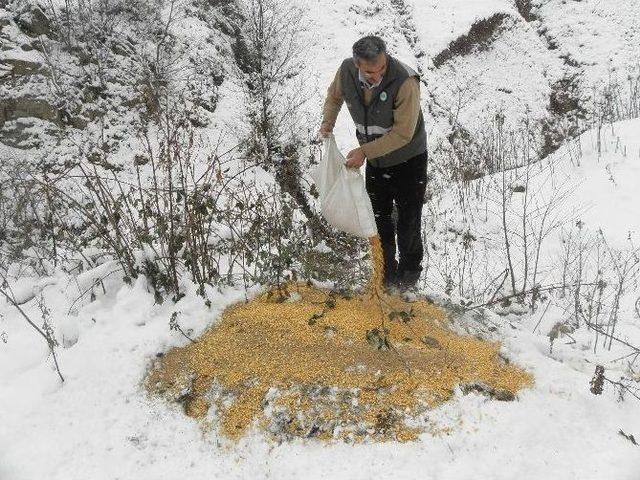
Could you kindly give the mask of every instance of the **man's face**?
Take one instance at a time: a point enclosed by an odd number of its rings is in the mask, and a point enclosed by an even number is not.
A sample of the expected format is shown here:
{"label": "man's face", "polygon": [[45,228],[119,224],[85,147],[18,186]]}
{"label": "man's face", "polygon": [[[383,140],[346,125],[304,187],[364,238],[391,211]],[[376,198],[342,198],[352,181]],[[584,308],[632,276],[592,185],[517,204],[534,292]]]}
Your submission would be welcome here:
{"label": "man's face", "polygon": [[356,65],[362,74],[368,82],[374,84],[381,80],[386,70],[387,64],[387,57],[385,53],[381,53],[372,61],[360,60],[356,61]]}

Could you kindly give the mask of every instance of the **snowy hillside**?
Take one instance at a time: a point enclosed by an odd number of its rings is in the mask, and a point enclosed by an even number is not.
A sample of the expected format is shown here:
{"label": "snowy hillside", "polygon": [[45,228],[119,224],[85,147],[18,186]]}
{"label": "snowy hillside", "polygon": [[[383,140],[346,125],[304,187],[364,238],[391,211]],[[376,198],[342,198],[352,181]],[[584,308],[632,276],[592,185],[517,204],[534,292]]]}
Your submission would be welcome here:
{"label": "snowy hillside", "polygon": [[[638,81],[639,6],[637,0],[621,3],[506,0],[413,2],[409,0],[336,2],[316,0],[294,3],[303,11],[301,39],[305,53],[314,61],[303,66],[307,85],[304,91],[310,101],[307,106],[311,131],[319,124],[318,114],[325,90],[341,60],[350,55],[349,46],[363,34],[380,34],[388,41],[391,52],[423,72],[423,104],[433,117],[429,122],[434,144],[442,141],[461,128],[475,136],[496,112],[502,112],[514,126],[526,117],[534,123],[550,120],[547,129],[558,129],[563,118],[573,123],[575,115],[592,114],[593,103],[601,100],[602,90],[613,83],[627,89],[628,81]],[[42,129],[52,134],[58,126],[85,127],[86,121],[58,108],[61,85],[51,85],[45,73],[48,61],[59,67],[66,63],[78,65],[78,59],[65,53],[42,49],[38,35],[46,35],[52,26],[46,16],[23,1],[9,2],[0,12],[1,35],[4,45],[1,52],[3,101],[0,123],[7,145],[38,145]],[[206,2],[184,3],[172,32],[181,44],[177,49],[187,48],[199,75],[207,73],[214,78],[208,92],[216,91],[221,106],[209,118],[215,125],[232,129],[237,117],[230,115],[239,101],[237,83],[225,82],[219,90],[217,83],[229,78],[228,56],[233,48],[233,31],[238,9],[232,0],[210,5]],[[550,150],[558,145],[541,137],[539,141]],[[338,132],[347,132],[348,121],[345,117]],[[120,85],[118,94],[126,96],[126,88]],[[347,134],[337,140],[354,142]],[[92,99],[82,92],[85,101]],[[91,82],[104,81],[90,77]]]}
{"label": "snowy hillside", "polygon": [[[376,33],[387,39],[394,54],[418,68],[424,75],[423,102],[433,116],[430,134],[434,142],[459,126],[475,133],[499,110],[512,122],[520,121],[527,115],[535,122],[555,113],[571,114],[573,100],[585,108],[594,100],[593,95],[614,77],[624,82],[632,71],[637,77],[639,31],[638,20],[640,5],[636,1],[621,3],[584,2],[487,0],[478,2],[456,1],[367,1],[337,4],[320,1],[311,3],[313,18],[317,18],[318,28],[330,41],[323,41],[314,49],[319,65],[320,85],[326,85],[334,72],[339,59],[349,55],[345,48],[362,35]],[[559,99],[555,89],[564,89]]]}
{"label": "snowy hillside", "polygon": [[[419,0],[181,1],[147,0],[98,2],[64,1],[0,0],[0,480],[237,478],[330,479],[640,479],[640,202],[640,0]],[[499,358],[533,375],[534,385],[519,392],[514,401],[499,401],[486,389],[455,388],[452,399],[414,420],[423,431],[417,441],[352,443],[300,437],[276,443],[255,425],[238,443],[228,441],[217,427],[187,417],[181,404],[150,395],[143,383],[152,363],[216,325],[227,307],[291,280],[304,280],[350,294],[365,287],[371,265],[366,243],[331,230],[321,219],[309,173],[322,154],[315,140],[326,89],[353,42],[366,33],[384,36],[392,53],[422,73],[421,95],[429,139],[429,191],[423,214],[426,254],[417,296],[446,310],[453,332],[501,344]],[[334,133],[343,153],[356,146],[352,122],[344,108]],[[260,24],[257,6],[264,6],[268,21]]]}
{"label": "snowy hillside", "polygon": [[[594,355],[594,334],[583,329],[574,334],[575,344],[558,337],[550,355],[548,330],[565,315],[556,307],[528,316],[513,315],[501,318],[487,310],[482,314],[466,314],[454,317],[454,327],[501,340],[505,356],[534,374],[536,384],[512,403],[490,401],[480,393],[457,394],[453,401],[432,412],[424,421],[442,432],[409,444],[320,445],[313,442],[271,445],[255,433],[236,446],[218,447],[215,432],[202,432],[196,421],[185,419],[180,408],[146,396],[140,383],[151,359],[171,345],[185,344],[184,336],[167,328],[167,320],[175,310],[181,312],[182,327],[196,335],[215,320],[225,306],[244,297],[242,291],[210,292],[213,308],[206,308],[192,290],[176,304],[157,305],[143,278],[130,287],[115,278],[105,281],[106,293],[89,304],[69,310],[76,287],[69,276],[61,275],[45,279],[23,280],[12,287],[21,295],[40,288],[57,335],[64,347],[58,353],[66,380],[62,386],[54,373],[46,345],[35,341],[33,332],[16,310],[3,303],[0,327],[5,339],[0,352],[0,410],[4,411],[0,461],[2,478],[14,480],[41,478],[178,478],[187,472],[191,477],[250,478],[367,478],[392,475],[402,478],[466,478],[470,476],[500,479],[523,478],[610,478],[635,480],[640,467],[637,447],[619,432],[637,437],[640,427],[637,401],[628,395],[624,401],[616,401],[615,389],[609,385],[600,397],[588,391],[595,363],[605,364],[613,379],[626,371],[625,362],[615,361],[630,351],[616,342],[611,352],[600,346]],[[591,131],[582,136],[583,154],[580,166],[559,160],[559,176],[570,174],[582,185],[562,208],[568,214],[579,208],[589,228],[607,228],[614,240],[624,243],[627,227],[637,222],[623,208],[600,224],[598,208],[626,198],[637,199],[636,177],[622,174],[637,170],[639,162],[635,132],[640,124],[636,121],[612,126],[615,135],[607,136],[607,151],[599,159],[590,146]],[[640,329],[631,307],[625,305],[618,335],[633,345],[640,343]],[[78,278],[80,288],[109,267],[105,265]],[[31,316],[41,315],[33,300],[22,307]],[[609,177],[609,170],[621,179],[614,184]],[[597,208],[584,210],[589,198]],[[633,302],[635,288],[624,297]],[[490,238],[490,229],[482,233]]]}

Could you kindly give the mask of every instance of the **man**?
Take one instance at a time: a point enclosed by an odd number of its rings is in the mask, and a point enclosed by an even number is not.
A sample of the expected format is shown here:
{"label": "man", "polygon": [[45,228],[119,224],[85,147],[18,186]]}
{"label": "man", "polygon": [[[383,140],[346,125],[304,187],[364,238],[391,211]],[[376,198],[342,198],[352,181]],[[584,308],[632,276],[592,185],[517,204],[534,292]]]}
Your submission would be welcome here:
{"label": "man", "polygon": [[[345,101],[356,127],[356,134],[360,147],[348,152],[346,167],[359,168],[366,162],[366,188],[371,200],[378,230],[383,248],[385,264],[385,283],[387,287],[397,286],[403,289],[414,287],[422,271],[423,248],[421,234],[421,214],[426,185],[427,146],[425,125],[420,105],[419,74],[387,53],[384,41],[377,36],[366,36],[353,44],[353,58],[344,59],[330,86],[324,105],[320,136],[324,137],[332,133],[341,106]],[[397,225],[392,220],[393,203],[397,206]],[[396,261],[396,244],[399,256]]]}

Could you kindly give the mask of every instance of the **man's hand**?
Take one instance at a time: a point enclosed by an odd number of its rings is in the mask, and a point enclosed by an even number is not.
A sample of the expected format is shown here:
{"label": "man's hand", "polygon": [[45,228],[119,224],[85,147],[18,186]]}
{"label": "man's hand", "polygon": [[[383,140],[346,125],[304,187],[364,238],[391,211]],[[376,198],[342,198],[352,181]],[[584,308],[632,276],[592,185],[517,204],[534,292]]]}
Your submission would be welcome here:
{"label": "man's hand", "polygon": [[332,134],[332,129],[329,128],[325,126],[321,126],[319,131],[317,137],[319,140],[323,140],[328,137]]}
{"label": "man's hand", "polygon": [[361,148],[357,148],[350,151],[347,155],[347,161],[344,165],[348,168],[360,168],[364,164],[365,160],[365,155]]}

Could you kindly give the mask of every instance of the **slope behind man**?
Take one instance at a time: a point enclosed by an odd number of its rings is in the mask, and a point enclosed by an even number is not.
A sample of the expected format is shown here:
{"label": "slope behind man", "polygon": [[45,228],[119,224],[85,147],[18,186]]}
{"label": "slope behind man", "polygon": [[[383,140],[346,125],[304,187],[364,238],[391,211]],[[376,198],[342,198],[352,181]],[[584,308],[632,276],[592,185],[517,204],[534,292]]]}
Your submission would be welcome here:
{"label": "slope behind man", "polygon": [[[344,59],[328,90],[324,106],[320,134],[323,138],[331,134],[343,102],[346,103],[356,127],[356,134],[360,147],[348,152],[346,167],[359,168],[366,162],[366,188],[371,200],[384,254],[386,287],[397,286],[404,289],[413,287],[419,278],[422,269],[423,249],[421,234],[421,214],[426,185],[427,149],[425,125],[420,105],[419,76],[415,71],[387,53],[384,41],[377,36],[367,36],[353,44],[353,58]],[[394,201],[398,211],[397,226],[393,223],[392,212]],[[396,261],[396,248],[400,257]]]}

